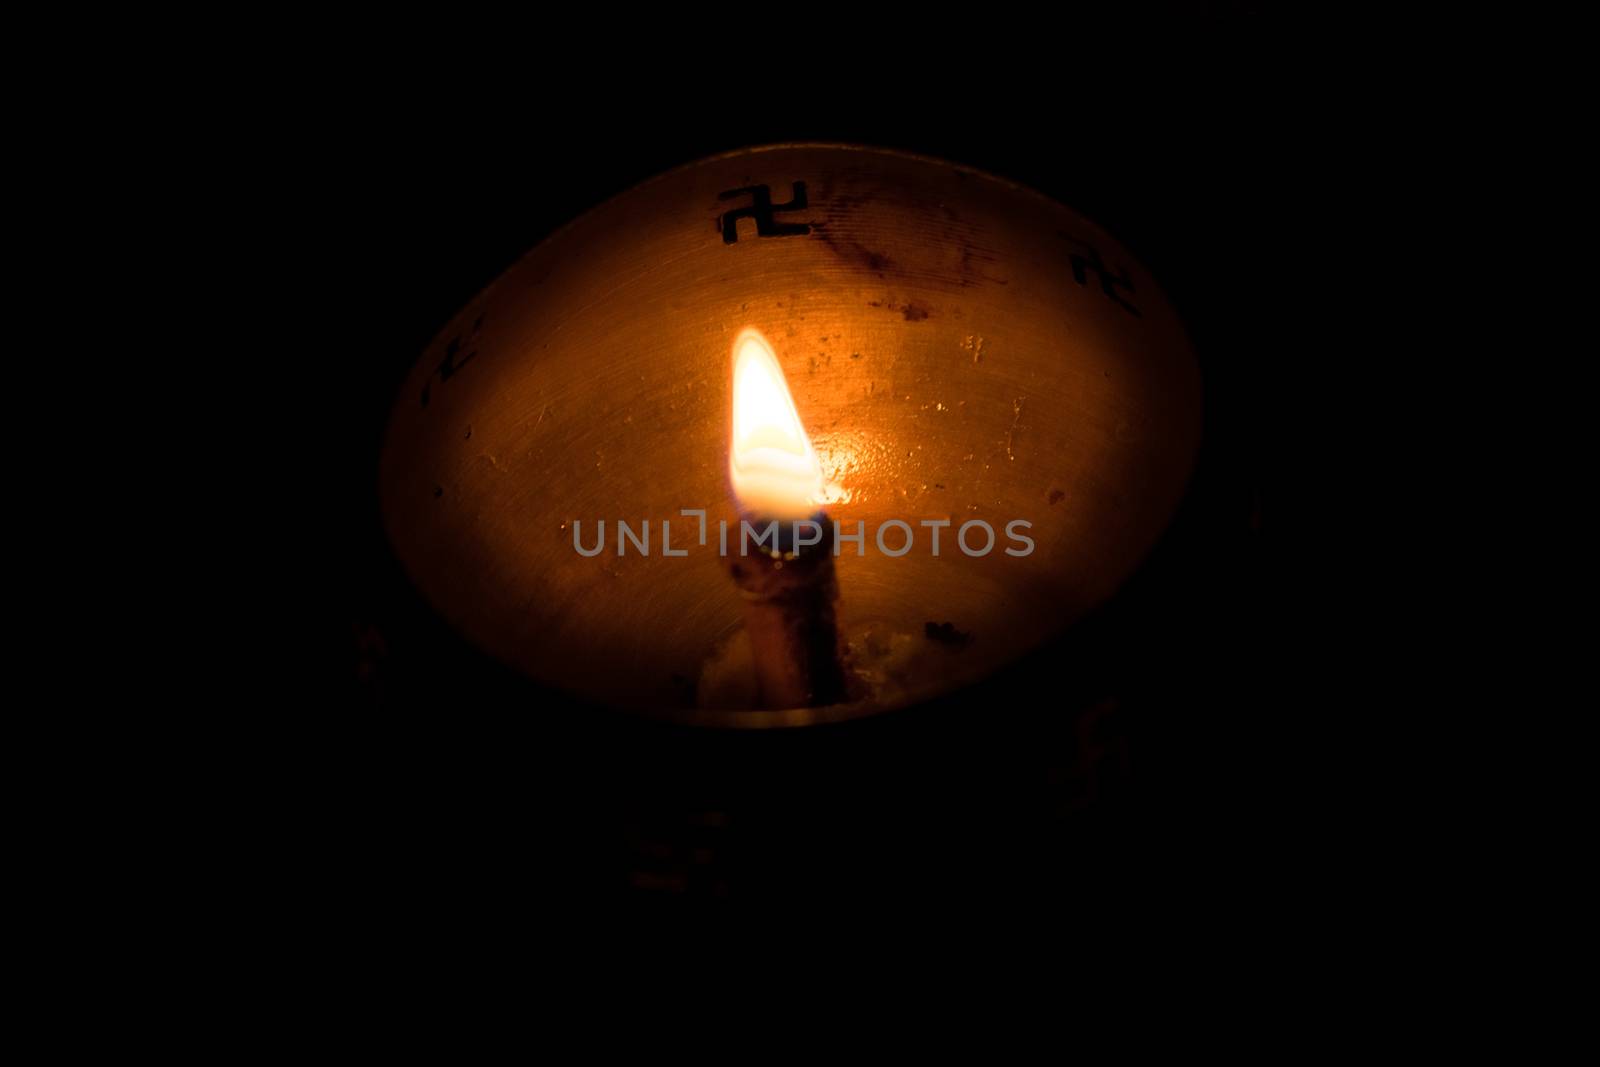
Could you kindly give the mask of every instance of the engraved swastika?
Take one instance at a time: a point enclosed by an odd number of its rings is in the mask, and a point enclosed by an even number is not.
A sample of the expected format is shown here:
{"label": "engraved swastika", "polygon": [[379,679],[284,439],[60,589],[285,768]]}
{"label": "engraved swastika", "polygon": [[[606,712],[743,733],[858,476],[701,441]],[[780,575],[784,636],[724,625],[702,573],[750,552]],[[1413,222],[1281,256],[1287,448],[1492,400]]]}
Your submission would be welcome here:
{"label": "engraved swastika", "polygon": [[[459,335],[448,342],[444,356],[434,371],[441,384],[448,381],[468,362],[477,355],[475,339],[483,323],[484,315],[479,315],[473,325],[469,339],[472,348],[463,356],[459,356],[463,346],[462,339]],[[421,393],[421,407],[427,407],[430,401],[433,382],[431,373]]]}
{"label": "engraved swastika", "polygon": [[1070,261],[1075,281],[1081,286],[1087,286],[1087,275],[1091,271],[1098,275],[1101,288],[1104,294],[1136,317],[1142,317],[1138,308],[1117,293],[1116,287],[1121,286],[1131,293],[1136,289],[1124,270],[1121,274],[1112,272],[1104,262],[1098,249],[1089,243],[1060,235],[1086,251],[1087,255],[1077,252],[1070,254]]}
{"label": "engraved swastika", "polygon": [[794,181],[792,185],[792,197],[787,203],[773,205],[769,187],[765,184],[729,190],[719,194],[719,200],[728,200],[749,195],[753,201],[750,205],[723,213],[719,219],[724,243],[730,244],[738,242],[737,224],[740,219],[749,218],[755,220],[757,237],[775,237],[810,234],[810,224],[779,222],[774,219],[774,214],[805,210],[808,205],[805,181]]}

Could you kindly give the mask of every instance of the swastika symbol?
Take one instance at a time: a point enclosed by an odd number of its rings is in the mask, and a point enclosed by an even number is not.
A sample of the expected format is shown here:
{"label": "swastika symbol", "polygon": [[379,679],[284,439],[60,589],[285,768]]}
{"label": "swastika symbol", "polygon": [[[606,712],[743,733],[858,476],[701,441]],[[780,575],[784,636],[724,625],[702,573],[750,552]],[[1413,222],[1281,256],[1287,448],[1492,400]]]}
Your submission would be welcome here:
{"label": "swastika symbol", "polygon": [[1136,317],[1142,317],[1139,309],[1116,292],[1116,287],[1120,286],[1133,293],[1135,288],[1125,269],[1120,273],[1113,272],[1104,262],[1098,248],[1086,242],[1060,235],[1088,253],[1073,252],[1069,257],[1075,281],[1081,286],[1087,286],[1087,274],[1092,271],[1099,277],[1100,287],[1104,294]]}
{"label": "swastika symbol", "polygon": [[754,219],[758,237],[774,237],[810,234],[810,224],[777,222],[773,214],[805,210],[808,205],[805,181],[794,181],[792,185],[792,198],[786,203],[773,205],[769,187],[765,184],[734,189],[719,194],[719,200],[728,200],[749,195],[753,201],[750,205],[723,213],[720,218],[722,237],[726,245],[738,242],[737,222],[744,217]]}
{"label": "swastika symbol", "polygon": [[441,384],[447,382],[468,362],[477,355],[475,339],[483,323],[484,315],[479,315],[472,326],[471,339],[473,346],[464,356],[460,356],[462,346],[462,338],[458,335],[448,342],[443,358],[425,383],[421,395],[421,407],[427,407],[430,402],[434,375],[436,374]]}

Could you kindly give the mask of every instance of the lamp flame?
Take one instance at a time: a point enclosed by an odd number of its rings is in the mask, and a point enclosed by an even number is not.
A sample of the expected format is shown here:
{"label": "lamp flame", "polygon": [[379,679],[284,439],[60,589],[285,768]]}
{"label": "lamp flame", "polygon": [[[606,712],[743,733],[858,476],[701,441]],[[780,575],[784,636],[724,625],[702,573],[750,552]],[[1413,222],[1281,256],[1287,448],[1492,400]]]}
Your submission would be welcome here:
{"label": "lamp flame", "polygon": [[731,487],[743,509],[766,517],[786,520],[806,517],[814,512],[825,494],[819,459],[802,425],[781,368],[769,342],[755,329],[744,329],[733,345],[733,428],[729,465]]}

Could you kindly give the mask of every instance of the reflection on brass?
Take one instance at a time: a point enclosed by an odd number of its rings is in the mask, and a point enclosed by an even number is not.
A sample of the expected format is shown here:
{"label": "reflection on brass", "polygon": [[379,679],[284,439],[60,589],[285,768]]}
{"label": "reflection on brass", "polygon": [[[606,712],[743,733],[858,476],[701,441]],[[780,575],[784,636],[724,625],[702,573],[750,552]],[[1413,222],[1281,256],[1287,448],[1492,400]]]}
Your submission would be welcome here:
{"label": "reflection on brass", "polygon": [[[402,388],[392,414],[380,470],[386,529],[412,580],[442,615],[473,642],[537,680],[598,702],[693,722],[755,726],[812,723],[896,706],[979,678],[1054,635],[1116,592],[1167,525],[1187,482],[1201,434],[1199,370],[1173,309],[1149,274],[1110,236],[1071,210],[1010,183],[946,162],[846,146],[802,145],[749,150],[693,164],[652,180],[595,209],[546,240],[469,303],[430,345]],[[747,326],[762,331],[778,355],[804,425],[837,492],[825,510],[849,532],[865,522],[866,555],[847,542],[836,560],[838,633],[864,698],[830,707],[773,712],[719,707],[704,693],[708,664],[737,670],[742,598],[718,552],[717,518],[732,518],[727,481],[731,342]],[[956,529],[971,518],[987,521],[999,538],[994,552],[971,558],[956,547]],[[906,556],[880,554],[873,533],[889,519],[905,520],[917,534]],[[651,527],[650,553],[618,547],[617,520]],[[1032,554],[1006,555],[1006,523],[1027,520]],[[603,519],[607,546],[591,559],[574,551],[574,522],[590,546]],[[923,520],[948,520],[935,557]],[[708,534],[702,546],[698,520],[681,509],[706,509]],[[670,525],[675,557],[661,554],[662,521]]]}

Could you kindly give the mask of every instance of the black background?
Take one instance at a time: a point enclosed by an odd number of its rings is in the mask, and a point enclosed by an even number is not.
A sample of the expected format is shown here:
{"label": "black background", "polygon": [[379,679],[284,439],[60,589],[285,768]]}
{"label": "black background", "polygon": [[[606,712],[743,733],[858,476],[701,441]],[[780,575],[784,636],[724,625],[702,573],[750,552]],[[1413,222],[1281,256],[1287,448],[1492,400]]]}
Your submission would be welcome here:
{"label": "black background", "polygon": [[[603,907],[800,898],[841,903],[914,897],[1030,903],[1087,914],[1112,901],[1147,909],[1235,909],[1256,898],[1304,827],[1288,786],[1298,775],[1295,718],[1310,714],[1307,680],[1291,676],[1279,535],[1287,459],[1279,389],[1299,356],[1325,180],[1318,163],[1331,134],[1314,103],[1322,90],[1303,61],[1321,27],[1271,20],[1250,5],[1146,6],[1043,26],[884,25],[819,35],[798,25],[741,33],[712,18],[699,41],[635,53],[543,41],[490,82],[458,59],[403,84],[353,78],[291,136],[284,166],[309,209],[317,242],[299,268],[316,293],[312,313],[331,490],[314,526],[324,571],[310,609],[334,651],[316,703],[323,862],[353,885],[408,886],[402,897],[541,898]],[[401,376],[452,313],[546,234],[610,196],[670,167],[741,146],[803,140],[873,144],[951,159],[1034,187],[1103,224],[1154,272],[1190,327],[1206,375],[1206,441],[1196,481],[1171,533],[1119,600],[1052,649],[986,687],[913,714],[798,735],[725,738],[648,726],[542,692],[486,661],[438,624],[399,574],[378,524],[375,467],[382,428]],[[1079,753],[1083,709],[1112,707],[1102,726],[1117,755],[1091,789],[1063,770]]]}

